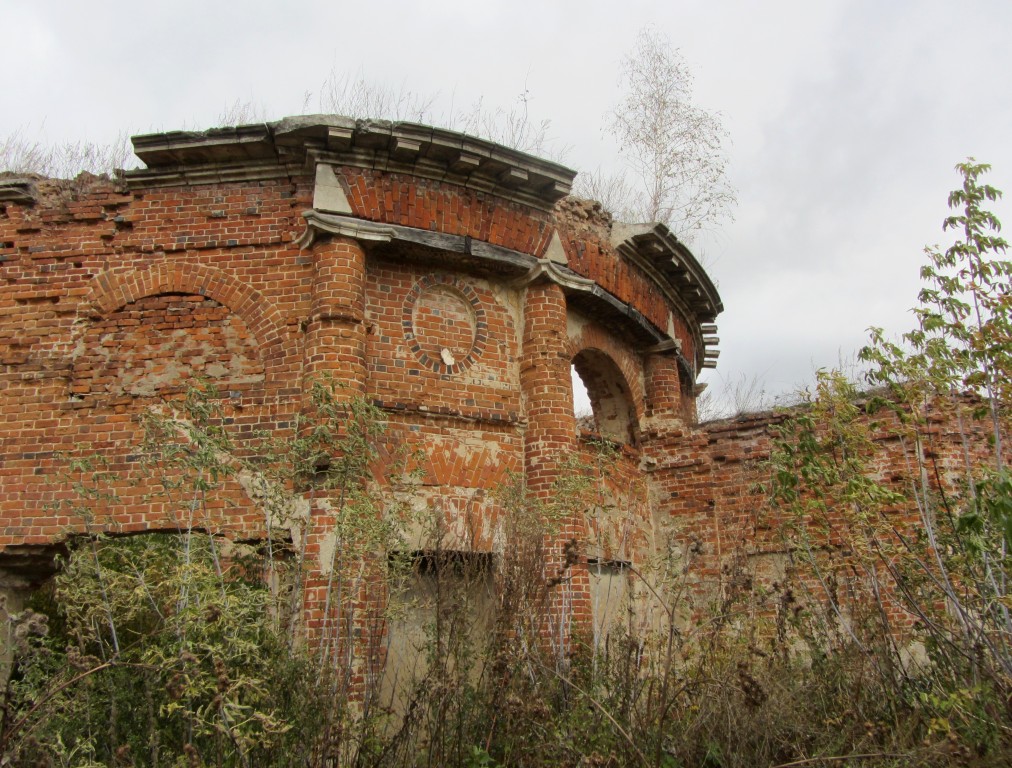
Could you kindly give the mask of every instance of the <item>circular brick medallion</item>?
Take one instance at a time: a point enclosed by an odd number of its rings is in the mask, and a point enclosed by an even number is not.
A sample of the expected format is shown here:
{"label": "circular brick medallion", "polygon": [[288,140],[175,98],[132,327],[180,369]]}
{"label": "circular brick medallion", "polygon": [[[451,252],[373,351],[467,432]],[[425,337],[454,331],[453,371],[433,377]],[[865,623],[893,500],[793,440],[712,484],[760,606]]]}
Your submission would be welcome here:
{"label": "circular brick medallion", "polygon": [[487,339],[487,323],[481,301],[472,287],[449,276],[430,275],[419,280],[409,292],[404,302],[402,322],[406,341],[422,365],[435,372],[445,374],[455,374],[467,369],[482,355]]}

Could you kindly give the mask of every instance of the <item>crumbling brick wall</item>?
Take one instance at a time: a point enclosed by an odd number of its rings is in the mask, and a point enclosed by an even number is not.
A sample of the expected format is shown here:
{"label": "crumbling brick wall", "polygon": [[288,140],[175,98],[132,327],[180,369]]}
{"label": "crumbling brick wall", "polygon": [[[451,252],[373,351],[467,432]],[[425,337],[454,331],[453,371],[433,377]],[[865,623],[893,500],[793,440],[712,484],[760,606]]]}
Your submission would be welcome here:
{"label": "crumbling brick wall", "polygon": [[[596,462],[590,435],[578,436],[569,374],[573,363],[586,376],[598,414],[596,430],[615,449],[601,504],[561,523],[545,573],[566,568],[567,609],[582,623],[592,620],[588,560],[616,569],[647,562],[674,521],[679,535],[706,556],[694,558],[694,576],[702,585],[720,581],[721,553],[748,535],[753,464],[766,450],[765,421],[726,429],[692,427],[696,376],[715,361],[713,321],[722,308],[717,291],[691,254],[663,225],[615,226],[596,203],[567,198],[572,171],[465,136],[417,126],[313,117],[197,134],[173,133],[134,139],[138,154],[148,167],[112,180],[83,176],[74,181],[0,178],[0,567],[25,580],[46,575],[52,547],[85,529],[121,532],[175,529],[178,521],[134,486],[139,411],[177,396],[199,376],[220,388],[225,426],[240,441],[261,430],[287,435],[306,408],[309,383],[323,373],[342,383],[342,396],[360,395],[381,409],[385,425],[377,476],[405,455],[418,474],[417,501],[442,516],[454,548],[494,553],[502,511],[496,488],[519,475],[533,495],[549,500],[576,456]],[[103,455],[118,473],[120,501],[103,520],[87,520],[64,505],[72,492],[60,478],[61,454]],[[215,510],[221,530],[237,538],[262,537],[265,520],[246,490],[236,485]],[[307,627],[321,622],[323,570],[307,578]],[[325,558],[327,509],[313,507],[322,532],[308,543],[310,557]],[[410,547],[425,548],[422,531],[412,531]]]}
{"label": "crumbling brick wall", "polygon": [[[504,510],[496,491],[518,476],[534,496],[550,500],[576,458],[599,474],[602,492],[592,507],[563,521],[550,546],[546,574],[565,573],[565,609],[578,624],[594,622],[593,579],[639,567],[672,542],[682,557],[698,611],[735,577],[728,568],[741,556],[773,574],[789,556],[775,515],[762,508],[763,463],[783,414],[759,414],[694,426],[695,375],[715,358],[706,345],[720,301],[685,249],[660,226],[619,230],[595,204],[568,198],[565,171],[481,144],[412,158],[425,141],[394,126],[379,139],[358,125],[339,124],[322,140],[317,125],[301,129],[298,159],[235,158],[232,135],[164,136],[148,159],[152,167],[114,181],[86,176],[70,181],[0,178],[0,586],[21,588],[50,574],[59,544],[84,530],[116,533],[177,529],[179,521],[136,486],[137,414],[181,394],[198,377],[219,387],[226,427],[240,443],[258,431],[291,434],[313,377],[324,373],[380,408],[386,425],[375,470],[378,479],[401,459],[417,474],[416,501],[441,517],[446,546],[472,552],[495,553]],[[118,501],[102,519],[84,519],[61,473],[68,455],[102,456],[117,474]],[[265,519],[247,490],[236,484],[212,505],[216,530],[236,538],[262,538]],[[324,626],[328,508],[311,508],[319,527],[306,552],[320,566],[306,578],[306,628],[312,633]],[[584,375],[596,412],[592,430],[580,436],[573,411],[570,366]],[[883,430],[878,436],[882,477],[904,483],[906,461],[898,441]],[[963,445],[941,417],[931,425],[941,466],[958,467]],[[254,137],[273,151],[294,152],[278,127]],[[363,599],[375,611],[385,598],[378,581]],[[409,530],[407,548],[425,549],[425,530]],[[604,469],[595,442],[603,439],[612,452]],[[916,526],[911,510],[896,510],[897,521]]]}

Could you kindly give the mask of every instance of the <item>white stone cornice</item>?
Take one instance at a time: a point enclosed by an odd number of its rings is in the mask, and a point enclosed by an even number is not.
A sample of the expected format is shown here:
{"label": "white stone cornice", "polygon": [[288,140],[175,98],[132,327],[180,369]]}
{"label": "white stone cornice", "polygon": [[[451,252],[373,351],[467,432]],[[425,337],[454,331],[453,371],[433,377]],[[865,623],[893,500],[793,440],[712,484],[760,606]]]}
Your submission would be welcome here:
{"label": "white stone cornice", "polygon": [[682,344],[680,340],[671,338],[643,350],[643,353],[649,355],[663,355],[673,353],[682,353]]}
{"label": "white stone cornice", "polygon": [[612,243],[617,250],[647,272],[659,286],[693,315],[697,322],[709,324],[724,308],[716,288],[709,276],[690,251],[664,224],[655,222],[639,224],[616,224],[612,231]]}
{"label": "white stone cornice", "polygon": [[0,202],[10,202],[31,205],[35,203],[35,180],[28,178],[11,177],[4,179],[0,179]]}
{"label": "white stone cornice", "polygon": [[[661,351],[667,337],[636,309],[609,293],[592,279],[580,275],[547,255],[540,259],[528,254],[464,236],[435,232],[394,224],[383,224],[345,216],[321,212],[314,209],[303,213],[307,225],[305,231],[295,242],[302,248],[309,248],[320,235],[344,236],[381,247],[388,243],[404,243],[445,254],[447,259],[462,258],[471,263],[486,262],[500,274],[507,270],[520,276],[503,282],[512,289],[520,290],[539,280],[547,280],[559,285],[573,300],[594,308],[590,311],[617,320],[635,333],[639,343]],[[678,339],[668,339],[678,355]]]}
{"label": "white stone cornice", "polygon": [[663,223],[656,223],[616,224],[612,231],[612,244],[621,255],[640,268],[682,313],[694,338],[695,353],[694,368],[697,373],[701,368],[714,368],[719,352],[712,347],[720,340],[712,334],[717,330],[712,320],[724,309],[716,288],[709,276],[690,251]]}
{"label": "white stone cornice", "polygon": [[314,210],[308,210],[303,213],[307,225],[305,230],[295,242],[302,249],[309,248],[320,234],[347,237],[361,241],[382,242],[391,242],[395,236],[394,229],[389,226],[351,217],[324,214]]}
{"label": "white stone cornice", "polygon": [[[288,117],[276,122],[213,129],[201,132],[178,131],[132,137],[134,152],[148,167],[125,172],[125,179],[132,188],[207,183],[236,179],[257,179],[303,173],[315,162],[337,167],[352,167],[408,174],[487,193],[546,211],[569,192],[576,172],[558,164],[458,132],[405,122],[358,120],[332,115]],[[319,190],[339,196],[337,189]],[[319,207],[328,206],[324,194]]]}
{"label": "white stone cornice", "polygon": [[565,288],[581,292],[591,292],[596,285],[595,280],[580,276],[567,269],[563,270],[559,264],[548,258],[537,261],[526,274],[510,282],[510,286],[516,288],[522,288],[532,284],[543,277]]}

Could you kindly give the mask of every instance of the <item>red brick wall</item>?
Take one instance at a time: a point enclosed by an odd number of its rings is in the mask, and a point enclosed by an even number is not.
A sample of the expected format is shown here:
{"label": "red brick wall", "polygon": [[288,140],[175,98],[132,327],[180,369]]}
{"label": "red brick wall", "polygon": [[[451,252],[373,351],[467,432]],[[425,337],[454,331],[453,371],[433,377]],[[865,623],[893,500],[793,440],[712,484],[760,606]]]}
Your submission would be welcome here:
{"label": "red brick wall", "polygon": [[[57,476],[62,465],[55,452],[105,456],[118,472],[125,503],[110,511],[113,530],[172,528],[178,523],[156,505],[140,503],[140,491],[129,484],[138,470],[128,458],[140,435],[133,414],[175,392],[201,374],[232,394],[225,407],[237,436],[289,423],[295,411],[302,352],[298,322],[307,310],[309,267],[292,243],[306,203],[291,182],[235,184],[217,188],[125,193],[109,182],[83,177],[75,182],[38,182],[39,200],[34,207],[8,203],[0,208],[0,450],[0,546],[53,541],[83,528],[84,521],[70,509],[53,507],[73,497]],[[260,522],[239,510],[222,525],[229,530],[256,530]]]}
{"label": "red brick wall", "polygon": [[676,308],[672,307],[650,280],[638,269],[617,254],[612,246],[591,232],[570,230],[563,225],[560,230],[568,260],[568,266],[580,275],[593,279],[600,286],[624,302],[634,307],[655,326],[663,332],[668,333],[670,318],[674,329],[674,337],[681,342],[684,355],[691,360],[695,360],[695,343],[684,318]]}
{"label": "red brick wall", "polygon": [[[673,432],[649,445],[650,480],[660,508],[671,523],[688,579],[687,603],[698,616],[731,588],[742,564],[754,579],[780,582],[790,561],[804,562],[814,554],[828,573],[836,566],[845,566],[843,571],[857,577],[852,548],[862,532],[850,529],[852,519],[841,506],[829,504],[826,514],[805,518],[803,528],[813,552],[795,552],[796,539],[785,534],[798,523],[768,506],[765,488],[769,488],[769,468],[763,463],[769,458],[778,426],[791,416],[790,412],[753,414],[715,422],[684,432]],[[987,463],[988,447],[986,428],[964,417],[965,439],[952,412],[941,403],[922,432],[926,441],[926,460],[937,463],[938,477],[952,494],[964,478],[964,448],[977,466]],[[872,469],[878,480],[898,490],[910,492],[918,471],[911,445],[898,438],[903,431],[892,416],[880,413],[873,419],[862,417],[872,428]],[[890,576],[883,567],[877,575],[883,585],[882,602],[893,626],[901,629],[917,619],[899,602]],[[924,525],[914,504],[883,510],[890,528],[916,540]],[[826,586],[807,570],[805,587],[816,599],[825,599]]]}
{"label": "red brick wall", "polygon": [[82,399],[94,398],[106,405],[123,398],[156,396],[184,390],[197,377],[211,382],[234,397],[262,395],[265,380],[264,365],[259,357],[253,336],[241,318],[213,299],[191,294],[159,294],[131,302],[93,322],[76,338],[72,359],[70,397]]}
{"label": "red brick wall", "polygon": [[[508,282],[516,278],[466,264],[398,257],[395,243],[374,255],[368,242],[322,235],[306,250],[295,243],[306,227],[301,213],[312,206],[313,183],[310,177],[130,190],[111,182],[84,177],[74,182],[39,182],[37,204],[0,203],[0,549],[56,541],[89,527],[120,532],[177,528],[176,510],[147,500],[134,449],[141,435],[135,416],[145,407],[170,401],[199,375],[219,385],[226,428],[242,443],[260,429],[287,435],[306,404],[310,377],[326,372],[381,407],[387,422],[376,476],[401,467],[417,471],[417,503],[440,515],[450,536],[461,548],[494,549],[502,508],[493,490],[524,472],[529,490],[547,501],[577,453],[592,458],[577,438],[569,376],[572,357],[583,349],[599,350],[613,361],[626,380],[638,433],[663,376],[651,384],[640,352],[621,329],[582,321],[580,333],[571,338],[566,297],[559,286],[546,282],[524,287]],[[451,184],[347,167],[340,171],[354,216],[475,239],[541,258],[558,226],[552,214]],[[666,508],[655,501],[640,463],[650,446],[621,452],[605,483],[609,500],[588,516],[572,515],[549,546],[548,575],[565,567],[565,542],[576,539],[604,558],[645,558],[656,516]],[[604,243],[562,232],[572,268],[635,307],[663,331],[672,310],[643,276]],[[69,507],[75,495],[60,477],[58,452],[107,456],[121,499],[90,522]],[[235,483],[206,510],[201,526],[248,538],[263,534],[264,520],[244,489]],[[565,607],[577,621],[589,621],[587,564],[567,565]],[[319,633],[325,628],[322,568],[307,578],[307,626]],[[312,557],[325,558],[329,510],[317,502],[310,511],[318,527],[308,543]],[[371,621],[377,586],[362,586],[361,621]],[[411,531],[413,545],[424,546],[423,531]],[[678,335],[688,344],[688,331],[676,324]]]}
{"label": "red brick wall", "polygon": [[438,182],[399,174],[344,167],[341,172],[348,188],[349,202],[356,217],[432,231],[469,237],[529,254],[542,254],[547,247],[553,227],[550,215],[491,195]]}
{"label": "red brick wall", "polygon": [[[516,291],[497,297],[489,281],[439,269],[386,262],[370,264],[366,294],[368,325],[367,346],[369,397],[391,408],[423,408],[433,413],[516,423],[521,411],[518,360],[519,339],[514,316],[504,300],[518,301]],[[440,350],[447,349],[451,357],[444,361]]]}
{"label": "red brick wall", "polygon": [[[118,532],[177,528],[176,510],[149,501],[133,452],[141,433],[134,417],[143,408],[170,400],[199,375],[223,389],[224,424],[241,443],[260,429],[287,435],[305,404],[308,378],[325,372],[381,407],[387,424],[375,470],[381,485],[386,472],[417,472],[414,503],[439,516],[451,547],[492,550],[503,511],[494,490],[521,473],[531,493],[549,503],[576,456],[594,466],[598,455],[577,436],[570,382],[571,359],[587,349],[612,360],[628,388],[635,437],[601,471],[603,492],[586,514],[568,516],[550,545],[546,579],[565,571],[563,608],[578,622],[589,622],[587,557],[642,563],[674,533],[701,604],[728,580],[728,561],[741,552],[757,560],[783,554],[777,521],[759,515],[761,462],[769,454],[772,416],[757,416],[692,428],[692,392],[672,353],[645,353],[625,330],[570,312],[564,291],[548,281],[524,287],[468,263],[398,257],[395,243],[371,254],[369,243],[322,235],[305,251],[296,246],[314,190],[308,178],[127,191],[110,182],[83,177],[75,182],[39,182],[36,205],[0,204],[0,549],[57,541],[90,525]],[[474,238],[536,256],[544,255],[557,223],[571,266],[666,330],[673,310],[644,275],[617,254],[601,233],[578,230],[550,214],[452,185],[375,171],[344,169],[352,210],[365,219]],[[61,472],[60,452],[104,456],[120,478],[112,486],[122,497],[101,519],[85,521]],[[244,490],[234,483],[204,511],[200,525],[244,537],[262,535],[264,521]],[[307,580],[307,626],[323,633],[326,573],[320,567]],[[882,434],[879,445],[882,477],[902,483],[905,465],[898,442]],[[958,466],[961,447],[944,418],[933,425],[942,468]],[[370,577],[360,586],[358,630],[377,621],[375,606],[383,597],[378,580]],[[309,546],[314,557],[325,558],[330,511],[318,502],[311,511],[319,527]],[[687,358],[694,358],[687,321],[675,313],[674,328]],[[566,564],[568,540],[582,543],[582,560]],[[411,530],[408,546],[426,547],[426,531]],[[916,526],[909,510],[896,510],[898,522]],[[840,543],[831,530],[826,547]]]}

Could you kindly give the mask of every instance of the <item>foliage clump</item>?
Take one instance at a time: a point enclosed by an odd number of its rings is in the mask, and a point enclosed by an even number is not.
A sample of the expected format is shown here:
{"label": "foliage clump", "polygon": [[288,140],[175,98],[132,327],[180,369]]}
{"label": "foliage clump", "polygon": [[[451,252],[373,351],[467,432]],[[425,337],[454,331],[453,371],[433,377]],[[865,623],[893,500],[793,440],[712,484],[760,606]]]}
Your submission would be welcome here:
{"label": "foliage clump", "polygon": [[[822,606],[825,627],[840,630],[868,661],[871,680],[895,714],[921,724],[915,732],[953,762],[972,759],[983,764],[1003,764],[1012,749],[1012,626],[1009,591],[1012,495],[1005,455],[1009,427],[1012,342],[1009,295],[1012,273],[998,219],[984,207],[1002,193],[980,180],[990,167],[970,160],[957,166],[963,184],[949,196],[950,214],[943,229],[956,231],[957,239],[946,251],[930,248],[921,274],[925,282],[915,313],[919,325],[896,342],[873,328],[871,343],[861,353],[872,389],[862,394],[841,373],[822,371],[804,409],[784,425],[771,464],[772,499],[790,549],[807,570],[807,588],[812,604]],[[894,452],[887,467],[881,460],[884,451]]]}

